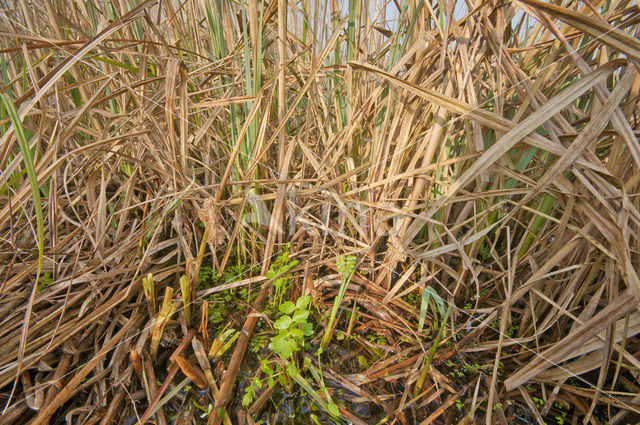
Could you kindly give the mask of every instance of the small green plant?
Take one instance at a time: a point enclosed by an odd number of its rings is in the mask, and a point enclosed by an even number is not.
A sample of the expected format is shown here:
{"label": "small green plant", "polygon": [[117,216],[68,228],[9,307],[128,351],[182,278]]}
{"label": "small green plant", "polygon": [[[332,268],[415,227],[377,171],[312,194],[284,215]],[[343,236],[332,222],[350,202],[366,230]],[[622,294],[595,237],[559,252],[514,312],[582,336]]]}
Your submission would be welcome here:
{"label": "small green plant", "polygon": [[341,414],[338,405],[333,402],[329,393],[326,389],[320,372],[313,366],[307,357],[305,360],[305,366],[310,370],[321,389],[324,393],[325,398],[324,400],[312,386],[310,382],[305,378],[302,375],[294,363],[290,361],[285,364],[286,375],[292,380],[299,384],[316,402],[321,407],[333,417],[336,418],[340,418]]}
{"label": "small green plant", "polygon": [[[277,334],[270,341],[268,348],[278,356],[279,360],[275,362],[275,367],[271,367],[268,362],[262,360],[261,371],[267,377],[262,381],[254,377],[245,391],[242,405],[247,406],[255,399],[256,390],[262,388],[262,383],[265,379],[269,387],[274,386],[276,379],[289,394],[293,391],[293,384],[296,383],[315,400],[318,405],[335,418],[341,418],[340,408],[331,400],[329,393],[325,390],[324,398],[319,395],[310,382],[298,369],[293,354],[303,348],[306,342],[305,338],[311,337],[314,333],[313,325],[309,320],[309,307],[311,300],[311,296],[300,296],[295,303],[288,301],[279,304],[279,317],[274,324]],[[304,370],[310,370],[322,390],[325,386],[319,371],[312,365],[310,359],[304,358]],[[282,260],[288,260],[288,255]]]}
{"label": "small green plant", "polygon": [[[559,414],[554,417],[559,425],[563,425],[565,421],[567,414],[567,412],[563,410],[564,406],[560,403],[555,401],[554,406],[554,407],[559,410]],[[607,419],[603,420],[603,423],[607,423]]]}
{"label": "small green plant", "polygon": [[211,280],[214,275],[213,274],[213,270],[211,265],[202,265],[199,272],[198,279],[198,284],[200,285]]}
{"label": "small green plant", "polygon": [[431,348],[427,356],[424,357],[422,364],[422,371],[418,379],[415,384],[413,392],[414,396],[417,396],[420,392],[425,380],[427,376],[428,371],[433,360],[434,356],[443,334],[446,327],[445,324],[448,319],[450,312],[451,312],[452,304],[450,303],[447,309],[442,318],[442,324],[439,328],[438,332],[434,340],[433,340]]}
{"label": "small green plant", "polygon": [[242,407],[248,407],[253,401],[255,397],[257,389],[261,389],[262,385],[260,379],[257,377],[253,377],[250,384],[246,387],[244,396],[242,402]]}
{"label": "small green plant", "polygon": [[419,299],[417,294],[413,292],[412,292],[406,295],[406,301],[411,304],[415,306],[418,303]]}
{"label": "small green plant", "polygon": [[220,300],[220,294],[214,294],[210,297],[210,301],[208,310],[209,317],[209,321],[215,325],[222,325],[226,321],[229,316],[226,307],[227,304],[222,300]]}
{"label": "small green plant", "polygon": [[364,370],[368,369],[370,367],[370,363],[368,359],[363,355],[357,355],[356,358],[360,367]]}
{"label": "small green plant", "polygon": [[241,280],[250,272],[250,267],[244,264],[240,263],[239,264],[230,266],[226,268],[222,275],[223,283],[231,283],[236,281]]}
{"label": "small green plant", "polygon": [[245,393],[242,402],[243,407],[248,407],[252,403],[254,399],[256,394],[256,390],[261,389],[264,381],[267,381],[267,386],[270,390],[275,384],[275,378],[280,376],[280,372],[275,372],[273,368],[270,365],[268,360],[264,359],[260,359],[261,367],[260,365],[260,370],[264,373],[266,377],[262,380],[257,377],[251,378],[250,383],[245,390]]}
{"label": "small green plant", "polygon": [[464,378],[466,376],[464,372],[456,370],[453,371],[449,373],[452,377]]}
{"label": "small green plant", "polygon": [[[388,341],[384,337],[375,332],[365,334],[365,338],[372,343],[381,346],[388,346]],[[376,346],[370,345],[369,348],[377,357],[382,358],[385,354],[384,350]]]}
{"label": "small green plant", "polygon": [[342,277],[339,291],[334,301],[327,326],[320,345],[322,349],[326,348],[332,337],[332,331],[339,307],[343,299],[346,292],[346,289],[352,277],[355,270],[355,256],[346,256],[344,257],[338,257],[337,262],[337,268]]}
{"label": "small green plant", "polygon": [[506,335],[508,338],[512,338],[515,333],[519,328],[519,325],[515,324],[509,324],[506,334]]}
{"label": "small green plant", "polygon": [[366,339],[373,343],[384,346],[388,345],[388,341],[384,337],[380,335],[376,332],[371,332],[373,333],[367,333],[366,335]]}
{"label": "small green plant", "polygon": [[216,359],[220,358],[225,352],[229,350],[238,337],[239,337],[240,333],[234,329],[226,329],[221,331],[217,338],[213,342],[209,351],[208,356],[210,360],[215,358]]}
{"label": "small green plant", "polygon": [[252,338],[251,343],[250,350],[254,353],[259,353],[266,345],[266,336],[262,335],[257,335]]}
{"label": "small green plant", "polygon": [[46,272],[41,276],[38,287],[38,292],[42,291],[44,289],[53,283],[54,279],[52,277],[49,272]]}
{"label": "small green plant", "polygon": [[532,399],[537,407],[540,408],[545,404],[544,400],[540,398],[534,396]]}
{"label": "small green plant", "polygon": [[435,321],[434,326],[438,329],[437,318],[440,317],[444,317],[446,310],[444,301],[431,286],[427,286],[422,293],[419,322],[418,325],[418,332],[422,332],[426,317],[427,311],[430,307],[434,316]]}
{"label": "small green plant", "polygon": [[304,344],[304,338],[313,335],[313,325],[307,321],[309,314],[308,307],[310,300],[309,296],[299,297],[295,304],[289,301],[285,302],[280,305],[279,310],[282,314],[278,320],[273,324],[277,331],[277,335],[270,340],[269,349],[270,349],[286,360],[290,359],[293,353],[299,350]]}
{"label": "small green plant", "polygon": [[287,274],[286,272],[298,264],[298,260],[291,260],[289,257],[289,245],[287,244],[282,252],[272,264],[266,274],[267,279],[273,279],[277,277],[273,283],[275,290],[275,295],[272,302],[272,305],[280,306],[283,296],[292,277],[291,274]]}
{"label": "small green plant", "polygon": [[[194,401],[193,400],[193,405],[199,409],[203,411],[204,412],[200,414],[200,418],[208,418],[213,408],[213,406],[210,402],[206,408],[205,407],[200,405]],[[185,391],[189,391],[188,390],[185,386]]]}

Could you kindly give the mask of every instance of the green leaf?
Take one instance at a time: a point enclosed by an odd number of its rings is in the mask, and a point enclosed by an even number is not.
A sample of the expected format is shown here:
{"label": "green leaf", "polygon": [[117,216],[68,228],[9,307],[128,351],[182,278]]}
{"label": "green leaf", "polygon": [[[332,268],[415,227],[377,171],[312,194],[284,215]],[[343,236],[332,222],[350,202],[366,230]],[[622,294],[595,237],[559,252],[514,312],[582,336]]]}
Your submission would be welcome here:
{"label": "green leaf", "polygon": [[313,326],[312,324],[308,322],[305,322],[300,324],[300,328],[303,332],[305,336],[309,336],[313,335]]}
{"label": "green leaf", "polygon": [[295,310],[296,306],[290,301],[286,301],[286,302],[280,305],[279,311],[284,314],[290,314]]}
{"label": "green leaf", "polygon": [[293,352],[293,348],[290,344],[290,338],[286,335],[280,335],[273,338],[269,346],[270,349],[275,352],[283,358],[287,359],[291,356]]}
{"label": "green leaf", "polygon": [[339,408],[335,403],[331,402],[327,404],[327,408],[330,414],[335,417],[340,417],[340,412]]}
{"label": "green leaf", "polygon": [[426,289],[430,292],[433,299],[437,307],[438,312],[442,318],[446,314],[446,309],[444,301],[430,285]]}
{"label": "green leaf", "polygon": [[[11,121],[13,126],[16,139],[23,156],[23,160],[27,174],[31,190],[33,204],[36,215],[38,258],[38,263],[35,282],[37,287],[41,272],[43,259],[44,239],[44,222],[41,198],[40,197],[40,189],[35,169],[35,165],[28,142],[26,134],[18,113],[12,101],[6,93],[1,93],[0,98]],[[21,359],[22,351],[20,357]]]}
{"label": "green leaf", "polygon": [[433,299],[436,306],[437,312],[442,318],[446,312],[445,304],[443,300],[431,286],[428,286],[423,290],[422,295],[421,306],[419,319],[418,332],[421,332],[424,324],[427,311],[430,300]]}
{"label": "green leaf", "polygon": [[261,368],[262,372],[266,374],[267,375],[273,375],[274,373],[273,369],[266,364],[262,364]]}
{"label": "green leaf", "polygon": [[422,332],[426,317],[428,309],[430,294],[425,287],[422,292],[420,312],[418,327],[418,332]]}
{"label": "green leaf", "polygon": [[292,317],[293,322],[297,324],[302,324],[300,323],[305,322],[309,315],[309,311],[305,310],[299,311],[301,310],[296,310]]}
{"label": "green leaf", "polygon": [[288,329],[291,325],[292,321],[291,317],[287,316],[283,316],[274,323],[274,327],[277,329],[284,330]]}
{"label": "green leaf", "polygon": [[287,363],[286,368],[287,375],[293,379],[294,378],[300,373],[294,363]]}
{"label": "green leaf", "polygon": [[[288,344],[291,351],[291,353],[298,350],[300,348],[295,340],[295,339],[290,338],[288,339],[287,340],[287,344]],[[290,354],[286,357],[290,357],[292,355]]]}
{"label": "green leaf", "polygon": [[242,401],[242,406],[244,407],[248,407],[251,403],[253,401],[253,397],[248,391],[248,387],[246,391]]}
{"label": "green leaf", "polygon": [[302,342],[304,336],[304,332],[300,329],[297,329],[295,328],[290,330],[289,334],[298,341],[301,342]]}
{"label": "green leaf", "polygon": [[303,296],[298,298],[296,302],[296,308],[300,310],[304,310],[309,304],[311,299],[310,296],[306,295],[308,296]]}

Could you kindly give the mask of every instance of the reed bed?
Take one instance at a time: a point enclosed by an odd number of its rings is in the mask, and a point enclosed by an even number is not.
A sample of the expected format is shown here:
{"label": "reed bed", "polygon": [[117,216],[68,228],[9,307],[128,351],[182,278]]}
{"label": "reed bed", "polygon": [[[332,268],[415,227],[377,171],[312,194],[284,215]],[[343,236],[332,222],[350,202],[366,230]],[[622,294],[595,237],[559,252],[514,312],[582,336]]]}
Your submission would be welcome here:
{"label": "reed bed", "polygon": [[3,424],[260,423],[446,424],[495,423],[636,423],[640,417],[640,280],[636,271],[640,263],[640,96],[640,10],[636,1],[519,1],[205,0],[29,1],[3,2],[0,39],[0,162],[0,398]]}

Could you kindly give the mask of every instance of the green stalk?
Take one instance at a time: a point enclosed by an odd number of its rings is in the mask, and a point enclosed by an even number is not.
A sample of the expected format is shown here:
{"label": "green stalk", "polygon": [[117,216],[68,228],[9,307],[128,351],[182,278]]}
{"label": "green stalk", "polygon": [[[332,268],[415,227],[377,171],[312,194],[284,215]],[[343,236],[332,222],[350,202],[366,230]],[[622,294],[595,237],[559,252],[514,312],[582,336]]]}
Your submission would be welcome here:
{"label": "green stalk", "polygon": [[413,392],[414,397],[418,395],[423,385],[427,375],[430,365],[432,362],[436,351],[442,338],[451,309],[453,303],[450,303],[444,316],[441,321],[440,327],[437,335],[432,345],[428,356],[424,359],[422,367],[422,371],[420,376],[416,382]]}
{"label": "green stalk", "polygon": [[220,59],[226,55],[226,53],[222,23],[220,19],[221,15],[221,7],[220,0],[210,0],[204,2],[211,39],[213,58],[216,59]]}
{"label": "green stalk", "polygon": [[5,409],[9,406],[18,382],[18,378],[22,372],[22,364],[30,320],[31,312],[38,286],[42,269],[43,257],[44,231],[43,214],[40,193],[40,188],[38,183],[33,160],[26,136],[24,128],[13,103],[7,94],[3,93],[0,96],[5,109],[11,120],[19,147],[23,155],[23,160],[31,188],[32,198],[36,214],[38,257],[36,276],[25,313],[25,317],[23,323],[23,330],[21,336],[18,357],[18,366],[13,387],[6,404]]}
{"label": "green stalk", "polygon": [[318,405],[333,417],[338,418],[342,417],[338,406],[329,399],[329,402],[325,402],[318,392],[312,387],[308,380],[305,379],[299,372],[293,363],[287,363],[286,370],[286,374],[303,388],[318,404]]}
{"label": "green stalk", "polygon": [[356,0],[349,0],[348,9],[347,35],[347,49],[346,53],[347,57],[347,63],[353,59],[353,53],[355,49],[355,23],[357,7],[357,3]]}
{"label": "green stalk", "polygon": [[43,214],[40,193],[40,189],[35,170],[34,161],[29,147],[24,128],[20,120],[17,112],[11,100],[7,94],[0,94],[4,107],[11,120],[19,147],[22,153],[25,166],[31,189],[32,199],[36,215],[38,251],[38,265],[36,277],[36,287],[40,276],[43,258],[44,231]]}
{"label": "green stalk", "polygon": [[[400,32],[399,30],[395,32],[392,46],[391,51],[390,58],[387,64],[387,71],[391,70],[395,64],[397,59],[401,57],[400,36]],[[409,5],[407,0],[405,0],[401,10],[398,22],[402,23],[406,14]],[[400,24],[399,24],[398,28],[400,28]]]}
{"label": "green stalk", "polygon": [[[548,220],[541,215],[536,215],[532,222],[530,230],[527,233],[527,237],[521,250],[518,255],[518,259],[520,259],[524,256],[531,245],[537,236],[540,229]],[[539,211],[543,214],[548,215],[553,207],[556,201],[551,195],[545,194],[542,201],[540,205]]]}

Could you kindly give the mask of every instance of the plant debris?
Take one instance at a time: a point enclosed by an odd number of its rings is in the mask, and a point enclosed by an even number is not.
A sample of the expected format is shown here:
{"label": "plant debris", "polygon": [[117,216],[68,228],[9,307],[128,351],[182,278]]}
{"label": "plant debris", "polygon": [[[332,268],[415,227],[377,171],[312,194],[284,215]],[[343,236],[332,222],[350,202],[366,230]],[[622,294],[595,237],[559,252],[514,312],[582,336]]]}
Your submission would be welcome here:
{"label": "plant debris", "polygon": [[370,424],[453,424],[638,423],[640,419],[640,196],[640,9],[631,1],[596,2],[330,1],[95,1],[12,2],[3,9],[0,39],[0,277],[0,423],[5,424]]}

